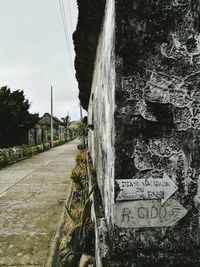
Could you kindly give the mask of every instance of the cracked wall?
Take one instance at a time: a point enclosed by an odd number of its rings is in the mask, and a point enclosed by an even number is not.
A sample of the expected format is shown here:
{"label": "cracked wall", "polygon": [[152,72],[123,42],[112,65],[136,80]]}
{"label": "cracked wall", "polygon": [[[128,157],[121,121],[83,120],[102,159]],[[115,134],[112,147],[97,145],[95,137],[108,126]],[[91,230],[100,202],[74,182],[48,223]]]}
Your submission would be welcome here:
{"label": "cracked wall", "polygon": [[[196,0],[122,0],[107,0],[105,12],[97,49],[88,114],[88,123],[94,126],[94,130],[89,130],[89,148],[96,173],[98,187],[100,191],[104,213],[96,226],[96,232],[98,252],[98,266],[127,267],[179,267],[200,266],[200,240],[199,229],[200,217],[199,213],[200,203],[200,97],[200,3]],[[115,180],[126,179],[161,179],[165,173],[178,188],[173,196],[163,205],[157,200],[139,200],[119,202],[117,198],[120,189]]]}
{"label": "cracked wall", "polygon": [[[200,147],[199,143],[200,133],[200,11],[200,1],[183,0],[179,1],[116,1],[116,79],[116,110],[115,114],[116,136],[116,144],[115,179],[142,179],[151,177],[156,179],[161,178],[164,172],[177,184],[179,190],[172,196],[187,209],[187,214],[178,223],[168,228],[143,228],[124,230],[116,228],[113,235],[113,243],[121,244],[121,249],[130,259],[128,265],[124,259],[124,264],[115,266],[148,266],[152,264],[156,266],[198,266],[200,262],[199,253],[200,240],[199,235],[199,186],[200,172],[199,163]],[[117,257],[119,250],[115,244],[116,251],[113,255],[113,259]],[[186,255],[183,251],[191,251]],[[134,260],[129,256],[134,254]],[[121,234],[121,238],[114,238]]]}

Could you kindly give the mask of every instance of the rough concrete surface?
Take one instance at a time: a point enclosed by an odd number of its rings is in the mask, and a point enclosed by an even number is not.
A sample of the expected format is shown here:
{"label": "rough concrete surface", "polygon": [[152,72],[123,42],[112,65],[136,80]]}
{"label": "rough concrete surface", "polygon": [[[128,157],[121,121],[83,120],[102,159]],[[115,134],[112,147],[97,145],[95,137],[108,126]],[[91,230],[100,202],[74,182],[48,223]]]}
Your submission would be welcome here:
{"label": "rough concrete surface", "polygon": [[49,248],[56,232],[59,221],[63,208],[63,204],[70,189],[70,173],[75,163],[75,158],[78,141],[75,140],[71,142],[8,167],[0,170],[0,266],[3,267],[9,266],[18,267],[44,266],[48,254]]}
{"label": "rough concrete surface", "polygon": [[[96,259],[98,267],[191,267],[200,267],[200,128],[200,0],[156,0],[152,1],[130,0],[115,0],[97,1],[106,4],[104,13],[96,16],[99,11],[92,0],[79,1],[79,20],[75,38],[76,48],[76,74],[78,78],[81,103],[85,108],[89,98],[88,114],[89,133],[88,138],[88,145],[94,172],[96,172],[95,193],[99,191],[101,196],[94,194],[94,202],[98,208],[94,207],[96,242]],[[152,201],[153,187],[148,190],[149,196],[145,195],[145,186],[136,187],[142,201],[133,196],[133,186],[129,192],[130,198],[125,196],[123,189],[123,200],[118,198],[120,191],[117,181],[135,180],[134,182],[152,179],[156,182],[163,179],[165,173],[175,184],[176,190],[163,205],[165,198],[156,196],[157,202]],[[94,25],[99,21],[103,23],[99,35],[93,35],[87,24]],[[87,47],[96,53],[95,60],[85,52]],[[84,88],[92,82],[90,99],[87,95],[90,90]],[[91,75],[85,75],[89,61]],[[99,206],[102,206],[103,212],[99,215]],[[93,9],[93,17],[89,11]]]}

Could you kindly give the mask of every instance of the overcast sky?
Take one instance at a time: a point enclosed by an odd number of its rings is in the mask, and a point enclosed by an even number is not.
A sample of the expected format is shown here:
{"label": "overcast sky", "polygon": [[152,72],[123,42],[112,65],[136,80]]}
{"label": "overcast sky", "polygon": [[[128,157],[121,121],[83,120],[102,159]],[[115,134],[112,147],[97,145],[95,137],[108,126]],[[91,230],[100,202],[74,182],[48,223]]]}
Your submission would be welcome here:
{"label": "overcast sky", "polygon": [[[40,116],[45,112],[50,112],[50,86],[53,85],[54,89],[54,114],[60,118],[66,115],[68,111],[73,120],[79,119],[78,92],[77,83],[72,72],[72,67],[65,38],[59,4],[59,0],[0,0],[0,86],[8,85],[12,90],[23,89],[27,98],[31,103],[31,112],[39,112]],[[71,58],[75,59],[71,37],[70,15],[67,1],[69,1],[71,7],[72,27],[74,32],[77,21],[77,11],[76,0],[63,0],[66,6],[68,29],[70,32],[71,52]]]}

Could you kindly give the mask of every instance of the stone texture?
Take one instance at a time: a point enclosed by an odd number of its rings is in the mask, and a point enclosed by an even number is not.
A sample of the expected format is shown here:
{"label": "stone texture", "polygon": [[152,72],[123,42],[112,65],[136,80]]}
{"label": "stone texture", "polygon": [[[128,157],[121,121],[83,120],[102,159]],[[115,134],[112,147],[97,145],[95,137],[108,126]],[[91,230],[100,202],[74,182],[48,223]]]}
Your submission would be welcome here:
{"label": "stone texture", "polygon": [[[171,259],[162,266],[182,265],[191,263],[196,267],[199,263],[198,255],[199,251],[199,203],[195,200],[199,184],[199,155],[199,146],[196,141],[199,137],[199,105],[198,86],[200,79],[198,7],[198,1],[156,1],[152,2],[138,1],[122,1],[116,1],[116,37],[115,50],[118,64],[116,69],[118,80],[116,87],[116,103],[117,107],[115,115],[116,131],[116,150],[115,173],[118,179],[154,177],[159,179],[165,170],[168,175],[173,178],[178,188],[175,198],[188,210],[187,215],[173,227],[153,230],[143,229],[130,231],[134,237],[135,244],[131,245],[133,251],[137,248],[151,261],[151,251],[164,251],[164,255],[169,255],[174,253],[183,254],[186,248],[191,251],[191,255]],[[137,266],[143,266],[142,257],[138,254],[133,262]],[[152,259],[155,267],[161,259],[159,255],[155,255]],[[122,242],[131,244],[130,238],[124,238]],[[140,238],[140,247],[135,241]],[[159,238],[162,242],[155,242]],[[145,235],[149,232],[149,238]],[[126,247],[123,252],[127,252]]]}
{"label": "stone texture", "polygon": [[[97,178],[97,184],[102,199],[101,204],[104,210],[104,215],[96,214],[97,260],[97,266],[140,267],[152,266],[157,267],[197,267],[200,263],[199,209],[200,205],[200,157],[200,114],[200,3],[196,0],[157,0],[153,1],[133,0],[107,0],[101,31],[98,37],[98,44],[92,82],[90,76],[87,82],[92,84],[90,97],[88,118],[89,124],[94,124],[94,129],[89,131],[89,148]],[[179,202],[187,212],[184,217],[171,226],[164,227],[131,227],[127,229],[116,226],[115,215],[118,211],[116,199],[120,189],[115,182],[116,179],[147,179],[151,177],[157,179],[162,178],[164,172],[172,179],[178,188],[171,200]],[[79,76],[82,70],[77,68]],[[105,226],[101,232],[103,221]],[[100,249],[105,246],[108,250]]]}

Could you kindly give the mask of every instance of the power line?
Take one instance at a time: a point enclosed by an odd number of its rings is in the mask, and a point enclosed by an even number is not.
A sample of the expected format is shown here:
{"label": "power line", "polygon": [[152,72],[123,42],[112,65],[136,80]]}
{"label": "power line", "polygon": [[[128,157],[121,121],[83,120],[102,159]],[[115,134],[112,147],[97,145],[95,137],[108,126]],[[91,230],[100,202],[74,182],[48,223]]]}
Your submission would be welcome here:
{"label": "power line", "polygon": [[[75,87],[76,87],[75,78],[75,74],[74,70],[72,57],[70,52],[71,52],[70,42],[69,35],[69,31],[68,27],[66,14],[65,10],[65,6],[63,0],[59,0],[59,3],[61,14],[63,26],[65,37],[66,42],[68,50],[69,56],[71,62],[70,63],[70,68],[72,72],[74,78],[73,81]],[[71,8],[70,5],[69,0],[66,1],[68,1],[69,15],[70,22],[71,28],[71,35],[72,37],[73,28],[71,12]]]}
{"label": "power line", "polygon": [[71,49],[69,40],[69,36],[67,24],[66,15],[64,7],[63,0],[59,0],[59,3],[61,15],[63,26],[64,31],[65,39],[67,46],[69,58],[71,62],[70,63],[70,67],[73,75],[74,77],[73,61],[71,54]]}
{"label": "power line", "polygon": [[61,0],[61,4],[63,16],[63,19],[66,31],[67,39],[70,49],[71,49],[70,44],[70,42],[69,39],[70,41],[68,28],[67,18],[65,10],[65,6],[63,0]]}
{"label": "power line", "polygon": [[70,47],[69,36],[67,26],[66,16],[64,8],[63,1],[61,0],[59,0],[59,2],[61,14],[63,26],[65,37],[66,42],[70,57],[71,57],[71,53],[70,52],[71,48]]}
{"label": "power line", "polygon": [[70,0],[66,0],[68,4],[69,13],[70,23],[71,29],[71,33],[73,33],[73,27],[72,18],[71,11]]}

